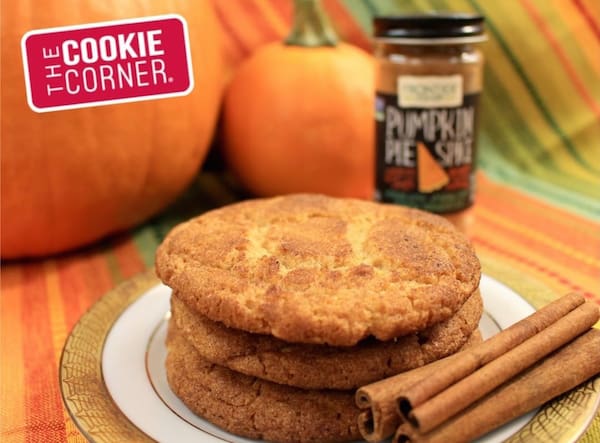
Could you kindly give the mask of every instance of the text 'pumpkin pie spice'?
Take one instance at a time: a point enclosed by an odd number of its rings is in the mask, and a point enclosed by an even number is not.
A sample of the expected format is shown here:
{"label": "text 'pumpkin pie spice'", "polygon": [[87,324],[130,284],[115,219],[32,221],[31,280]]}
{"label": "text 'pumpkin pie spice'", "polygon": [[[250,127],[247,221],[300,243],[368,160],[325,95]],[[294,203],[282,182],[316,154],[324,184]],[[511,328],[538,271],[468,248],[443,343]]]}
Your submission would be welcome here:
{"label": "text 'pumpkin pie spice'", "polygon": [[376,200],[410,206],[438,213],[450,213],[463,210],[472,204],[477,153],[477,136],[479,96],[482,90],[483,55],[474,45],[484,40],[483,16],[467,14],[427,14],[375,18],[376,94],[375,112],[376,128]]}

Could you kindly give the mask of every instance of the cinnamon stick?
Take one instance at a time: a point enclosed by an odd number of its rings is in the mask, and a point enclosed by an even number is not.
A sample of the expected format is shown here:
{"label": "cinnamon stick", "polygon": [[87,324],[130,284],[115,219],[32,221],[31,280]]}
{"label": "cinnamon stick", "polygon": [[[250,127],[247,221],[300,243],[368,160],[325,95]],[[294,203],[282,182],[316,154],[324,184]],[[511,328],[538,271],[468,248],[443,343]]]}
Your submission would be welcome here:
{"label": "cinnamon stick", "polygon": [[594,376],[600,373],[600,330],[592,329],[587,332],[501,386],[465,410],[428,433],[424,433],[407,423],[400,424],[392,443],[413,443],[426,442],[430,443],[463,442],[471,441],[508,422],[536,408],[558,396],[572,389]]}
{"label": "cinnamon stick", "polygon": [[[357,391],[356,400],[358,407],[366,410],[359,415],[359,428],[364,438],[370,442],[381,441],[393,434],[401,419],[394,411],[396,407],[396,400],[401,394],[405,394],[408,387],[414,384],[415,390],[410,390],[408,414],[412,408],[412,404],[419,404],[432,396],[431,392],[438,392],[488,362],[542,330],[577,307],[583,304],[585,300],[582,295],[572,293],[562,297],[477,346],[426,366],[362,387]],[[444,370],[440,371],[440,366],[444,364]]]}
{"label": "cinnamon stick", "polygon": [[552,302],[529,316],[518,322],[470,350],[461,354],[461,359],[445,369],[415,384],[411,389],[404,393],[403,398],[399,403],[399,407],[402,413],[407,416],[411,410],[449,386],[470,374],[480,367],[495,359],[546,328],[585,302],[584,298],[581,294],[570,293]]}
{"label": "cinnamon stick", "polygon": [[421,378],[430,376],[437,370],[442,367],[442,363],[455,356],[452,356],[432,363],[365,386],[358,389],[355,396],[356,403],[359,408],[364,409],[359,415],[358,424],[361,434],[366,441],[373,443],[381,441],[393,434],[400,423],[401,418],[397,412],[395,400],[403,391]]}
{"label": "cinnamon stick", "polygon": [[[490,362],[413,409],[408,409],[407,419],[424,434],[428,432],[508,380],[591,328],[600,319],[600,311],[595,304],[589,302],[583,304],[537,334]],[[400,397],[399,402],[404,405],[403,415],[406,411],[412,388],[408,388],[407,393]],[[455,362],[437,373],[454,368]]]}

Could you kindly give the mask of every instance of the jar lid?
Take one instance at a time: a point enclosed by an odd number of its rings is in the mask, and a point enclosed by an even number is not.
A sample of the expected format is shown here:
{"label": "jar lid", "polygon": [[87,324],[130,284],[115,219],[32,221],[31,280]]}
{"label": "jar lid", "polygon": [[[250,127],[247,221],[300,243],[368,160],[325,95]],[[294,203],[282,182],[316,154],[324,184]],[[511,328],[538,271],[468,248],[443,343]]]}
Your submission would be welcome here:
{"label": "jar lid", "polygon": [[444,44],[478,42],[485,40],[484,29],[484,17],[478,14],[458,13],[431,13],[424,14],[389,16],[378,16],[373,19],[375,39],[408,44]]}

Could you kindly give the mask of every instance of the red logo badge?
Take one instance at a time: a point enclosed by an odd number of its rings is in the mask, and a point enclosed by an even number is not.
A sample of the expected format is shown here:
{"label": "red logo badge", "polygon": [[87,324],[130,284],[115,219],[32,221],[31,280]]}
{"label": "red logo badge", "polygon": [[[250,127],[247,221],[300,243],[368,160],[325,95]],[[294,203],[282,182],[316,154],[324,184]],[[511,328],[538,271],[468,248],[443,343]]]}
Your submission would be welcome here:
{"label": "red logo badge", "polygon": [[24,35],[21,42],[28,103],[35,112],[43,112],[186,95],[194,88],[187,25],[183,17],[174,14],[150,17],[30,31]]}

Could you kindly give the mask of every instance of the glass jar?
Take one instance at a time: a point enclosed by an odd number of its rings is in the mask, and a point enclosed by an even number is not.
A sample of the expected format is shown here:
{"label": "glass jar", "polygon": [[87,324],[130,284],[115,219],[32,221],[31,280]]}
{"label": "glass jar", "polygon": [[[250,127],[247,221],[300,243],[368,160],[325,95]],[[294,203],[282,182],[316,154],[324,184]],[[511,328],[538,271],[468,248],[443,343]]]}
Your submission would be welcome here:
{"label": "glass jar", "polygon": [[419,15],[378,17],[374,18],[376,68],[376,169],[375,200],[395,203],[444,214],[461,211],[473,204],[477,151],[478,111],[479,98],[483,85],[483,56],[476,44],[485,40],[482,16],[467,14],[429,14]]}

